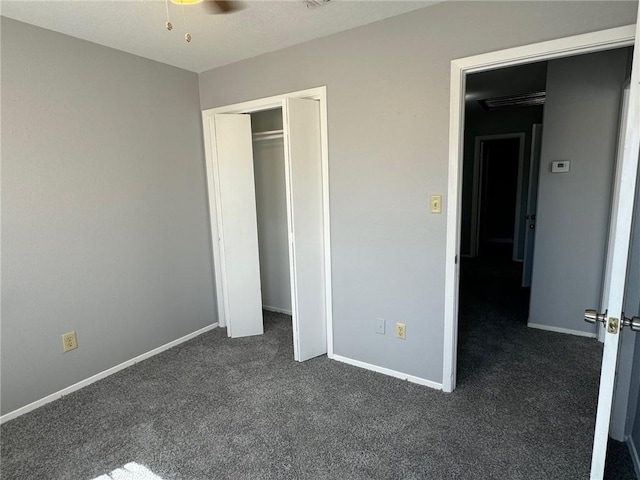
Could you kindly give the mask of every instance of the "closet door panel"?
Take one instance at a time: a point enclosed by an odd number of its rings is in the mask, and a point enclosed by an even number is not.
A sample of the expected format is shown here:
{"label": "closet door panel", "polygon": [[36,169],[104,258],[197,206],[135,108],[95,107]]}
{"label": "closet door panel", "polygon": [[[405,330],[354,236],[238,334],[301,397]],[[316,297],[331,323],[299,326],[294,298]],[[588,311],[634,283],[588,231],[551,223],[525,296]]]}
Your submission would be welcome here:
{"label": "closet door panel", "polygon": [[287,187],[287,209],[290,234],[290,262],[291,270],[294,347],[294,359],[302,361],[327,353],[326,333],[323,220],[320,118],[319,102],[312,100],[289,98],[283,101],[283,115],[285,139],[285,166]]}
{"label": "closet door panel", "polygon": [[255,194],[251,125],[250,115],[219,114],[214,116],[215,158],[218,227],[221,257],[222,284],[216,287],[221,290],[222,295],[218,294],[218,301],[223,300],[229,337],[239,337],[263,334],[263,325]]}

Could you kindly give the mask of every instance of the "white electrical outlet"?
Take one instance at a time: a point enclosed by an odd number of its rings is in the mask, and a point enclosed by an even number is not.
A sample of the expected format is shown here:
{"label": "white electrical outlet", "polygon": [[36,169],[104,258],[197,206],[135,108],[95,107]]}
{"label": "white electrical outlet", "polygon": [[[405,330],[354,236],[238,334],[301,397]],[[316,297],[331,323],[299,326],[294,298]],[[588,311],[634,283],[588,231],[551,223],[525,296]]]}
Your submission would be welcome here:
{"label": "white electrical outlet", "polygon": [[385,333],[385,329],[386,323],[385,319],[381,318],[376,318],[376,333],[384,335]]}
{"label": "white electrical outlet", "polygon": [[63,351],[65,352],[76,349],[78,345],[77,346],[77,341],[76,332],[70,332],[62,335],[63,345]]}
{"label": "white electrical outlet", "polygon": [[406,325],[403,323],[397,323],[395,324],[396,330],[396,337],[400,339],[406,339]]}
{"label": "white electrical outlet", "polygon": [[565,173],[570,171],[570,161],[566,160],[564,161],[556,161],[552,162],[551,167],[552,174],[553,173]]}

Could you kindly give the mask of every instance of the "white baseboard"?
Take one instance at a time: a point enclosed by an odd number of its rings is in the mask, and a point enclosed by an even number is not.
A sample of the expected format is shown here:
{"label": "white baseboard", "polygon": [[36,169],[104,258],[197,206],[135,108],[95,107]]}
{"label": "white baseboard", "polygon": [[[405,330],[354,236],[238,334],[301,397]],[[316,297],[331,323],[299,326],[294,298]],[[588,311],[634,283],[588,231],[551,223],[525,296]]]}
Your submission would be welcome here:
{"label": "white baseboard", "polygon": [[407,374],[382,367],[334,354],[331,358],[334,360],[351,365],[369,370],[386,375],[390,376],[435,389],[442,390],[442,384],[418,377]]}
{"label": "white baseboard", "polygon": [[531,328],[560,333],[592,338],[597,338],[597,334],[594,332],[586,332],[558,327],[532,323],[527,323],[527,327]]}
{"label": "white baseboard", "polygon": [[292,311],[291,310],[287,310],[276,307],[269,306],[263,305],[261,309],[276,313],[281,313],[283,314],[292,315]]}
{"label": "white baseboard", "polygon": [[640,457],[639,453],[632,436],[628,436],[626,440],[629,447],[635,470],[636,476],[638,478],[640,478]]}
{"label": "white baseboard", "polygon": [[0,416],[0,424],[15,418],[80,389],[117,372],[151,357],[200,335],[217,327],[219,323],[214,323],[170,342],[101,372],[52,394],[17,409],[4,415]]}

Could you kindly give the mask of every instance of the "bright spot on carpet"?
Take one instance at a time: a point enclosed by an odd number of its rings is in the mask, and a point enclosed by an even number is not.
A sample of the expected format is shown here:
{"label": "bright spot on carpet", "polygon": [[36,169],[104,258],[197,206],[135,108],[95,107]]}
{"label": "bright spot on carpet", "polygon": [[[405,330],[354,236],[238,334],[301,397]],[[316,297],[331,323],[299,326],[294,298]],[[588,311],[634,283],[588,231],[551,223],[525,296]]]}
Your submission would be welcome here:
{"label": "bright spot on carpet", "polygon": [[107,474],[102,475],[92,480],[163,480],[162,478],[155,474],[146,467],[135,462],[131,462]]}

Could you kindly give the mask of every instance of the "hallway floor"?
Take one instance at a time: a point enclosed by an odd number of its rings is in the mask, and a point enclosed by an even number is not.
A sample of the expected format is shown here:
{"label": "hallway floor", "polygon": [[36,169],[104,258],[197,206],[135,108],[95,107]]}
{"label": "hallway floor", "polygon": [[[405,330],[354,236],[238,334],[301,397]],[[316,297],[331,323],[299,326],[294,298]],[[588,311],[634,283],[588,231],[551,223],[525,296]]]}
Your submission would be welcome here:
{"label": "hallway floor", "polygon": [[[592,435],[597,401],[602,345],[593,339],[527,328],[530,289],[521,287],[522,264],[495,254],[493,258],[464,258],[461,265],[460,302],[459,315],[458,389],[477,388],[480,381],[484,383],[482,389],[487,398],[504,394],[513,398],[514,410],[531,408],[538,411],[540,425],[532,428],[554,428],[559,415],[566,415],[576,421],[588,423]],[[636,479],[631,458],[626,444],[610,440],[606,479],[631,480]],[[575,408],[544,409],[546,401],[558,402],[557,392],[571,404],[571,399],[582,398],[583,403]],[[580,448],[571,439],[567,437],[564,448]],[[588,449],[592,449],[592,439],[589,439]]]}

